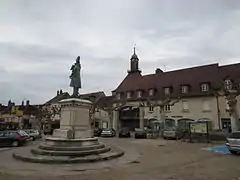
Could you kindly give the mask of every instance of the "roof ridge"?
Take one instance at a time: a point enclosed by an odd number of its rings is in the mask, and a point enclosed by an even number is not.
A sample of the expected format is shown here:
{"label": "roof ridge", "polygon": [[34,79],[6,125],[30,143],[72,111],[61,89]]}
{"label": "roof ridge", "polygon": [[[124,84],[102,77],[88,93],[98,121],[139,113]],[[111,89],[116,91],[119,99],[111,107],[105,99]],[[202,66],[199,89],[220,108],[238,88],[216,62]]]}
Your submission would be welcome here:
{"label": "roof ridge", "polygon": [[[162,72],[164,73],[158,73],[161,74],[169,73],[183,71],[189,70],[202,68],[215,66],[219,67],[219,63],[214,63],[210,64],[207,64],[199,66],[188,67],[186,68],[173,70]],[[156,75],[156,73],[151,73],[153,74],[148,74],[142,76],[144,77],[154,75]]]}

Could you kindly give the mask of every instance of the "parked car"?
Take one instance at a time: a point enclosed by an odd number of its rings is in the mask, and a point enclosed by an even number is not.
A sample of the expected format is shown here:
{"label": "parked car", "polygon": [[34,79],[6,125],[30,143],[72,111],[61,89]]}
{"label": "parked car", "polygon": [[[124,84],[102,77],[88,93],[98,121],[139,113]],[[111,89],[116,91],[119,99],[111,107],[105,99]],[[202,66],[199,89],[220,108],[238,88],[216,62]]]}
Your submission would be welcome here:
{"label": "parked car", "polygon": [[108,129],[103,129],[101,133],[101,137],[112,137],[116,136],[116,133],[114,129],[110,128]]}
{"label": "parked car", "polygon": [[21,130],[7,130],[3,131],[0,131],[0,146],[3,147],[11,146],[15,147],[26,144],[28,142],[29,138],[29,136],[25,131]]}
{"label": "parked car", "polygon": [[147,139],[147,133],[144,129],[136,128],[135,129],[134,137],[137,139],[137,138],[141,139],[139,138],[146,139]]}
{"label": "parked car", "polygon": [[101,136],[102,129],[101,128],[97,128],[95,129],[94,130],[94,136],[97,137]]}
{"label": "parked car", "polygon": [[225,144],[229,150],[232,154],[239,154],[240,152],[240,131],[235,132],[231,133],[227,139],[227,143]]}
{"label": "parked car", "polygon": [[186,130],[182,130],[177,128],[178,127],[170,127],[163,130],[163,138],[166,139],[179,139],[183,138],[184,135]]}
{"label": "parked car", "polygon": [[25,132],[29,135],[29,139],[32,141],[33,141],[42,137],[39,131],[38,130],[30,129],[24,129]]}
{"label": "parked car", "polygon": [[131,132],[128,128],[124,128],[120,130],[119,133],[119,138],[124,137],[131,137]]}

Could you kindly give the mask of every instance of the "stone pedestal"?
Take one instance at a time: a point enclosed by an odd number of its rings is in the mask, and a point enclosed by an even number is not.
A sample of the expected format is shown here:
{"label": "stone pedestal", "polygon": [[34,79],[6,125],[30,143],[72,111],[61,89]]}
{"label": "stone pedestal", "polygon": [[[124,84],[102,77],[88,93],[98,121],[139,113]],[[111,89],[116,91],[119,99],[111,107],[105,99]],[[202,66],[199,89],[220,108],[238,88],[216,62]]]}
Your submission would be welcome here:
{"label": "stone pedestal", "polygon": [[122,156],[125,153],[120,149],[116,148],[112,148],[98,141],[99,138],[93,137],[93,131],[91,130],[91,126],[89,118],[89,110],[92,105],[91,101],[73,98],[60,101],[61,107],[61,112],[60,129],[54,130],[53,136],[49,136],[45,137],[44,141],[37,147],[31,149],[30,152],[25,152],[20,154],[16,153],[13,153],[13,157],[18,160],[30,162],[41,163],[59,164],[62,163],[81,163],[94,162],[108,160]]}
{"label": "stone pedestal", "polygon": [[60,129],[58,129],[54,130],[53,136],[56,137],[70,139],[76,138],[74,139],[83,138],[88,138],[93,137],[93,132],[91,129],[91,125],[89,119],[89,110],[93,102],[86,100],[74,98],[70,98],[72,99],[65,99],[61,101],[60,102],[61,108],[61,112]]}

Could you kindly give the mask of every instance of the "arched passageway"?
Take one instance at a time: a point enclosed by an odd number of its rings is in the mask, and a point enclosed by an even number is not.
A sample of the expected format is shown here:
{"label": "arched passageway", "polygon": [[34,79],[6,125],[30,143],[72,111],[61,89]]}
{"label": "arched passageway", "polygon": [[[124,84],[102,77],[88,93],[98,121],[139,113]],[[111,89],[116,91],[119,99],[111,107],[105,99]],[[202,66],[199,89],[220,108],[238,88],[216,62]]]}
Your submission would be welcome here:
{"label": "arched passageway", "polygon": [[120,128],[129,128],[130,130],[134,130],[135,128],[139,128],[139,108],[137,107],[130,106],[126,106],[122,108],[121,108],[119,112],[119,116]]}

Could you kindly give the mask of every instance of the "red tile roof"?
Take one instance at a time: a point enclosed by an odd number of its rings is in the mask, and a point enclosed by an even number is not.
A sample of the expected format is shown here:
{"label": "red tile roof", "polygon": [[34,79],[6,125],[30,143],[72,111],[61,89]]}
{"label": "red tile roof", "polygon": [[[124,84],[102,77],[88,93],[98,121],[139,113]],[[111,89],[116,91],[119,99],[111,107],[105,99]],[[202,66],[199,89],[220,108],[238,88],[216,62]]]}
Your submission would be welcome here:
{"label": "red tile roof", "polygon": [[65,99],[70,98],[70,94],[69,96],[68,92],[64,92],[61,94],[59,94],[54,97],[45,103],[45,105],[54,104],[52,103],[57,103],[62,100]]}
{"label": "red tile roof", "polygon": [[90,100],[91,101],[95,101],[97,99],[101,97],[105,97],[106,96],[104,92],[103,91],[99,91],[97,92],[88,93],[84,94],[80,94],[80,98],[83,99]]}
{"label": "red tile roof", "polygon": [[[142,90],[146,92],[149,89],[153,88],[157,90],[156,95],[161,98],[164,94],[163,88],[167,87],[171,87],[173,91],[172,90],[171,96],[176,97],[181,95],[181,85],[190,85],[190,92],[186,95],[189,96],[205,95],[207,94],[202,92],[200,87],[202,83],[210,83],[211,89],[219,88],[223,80],[228,76],[235,81],[239,81],[240,75],[240,63],[237,64],[235,64],[220,66],[217,64],[212,64],[201,66],[166,72],[161,72],[153,74],[146,75],[142,75],[139,73],[129,73],[116,89],[112,93],[120,93],[130,91]],[[210,92],[206,93],[209,94]]]}

